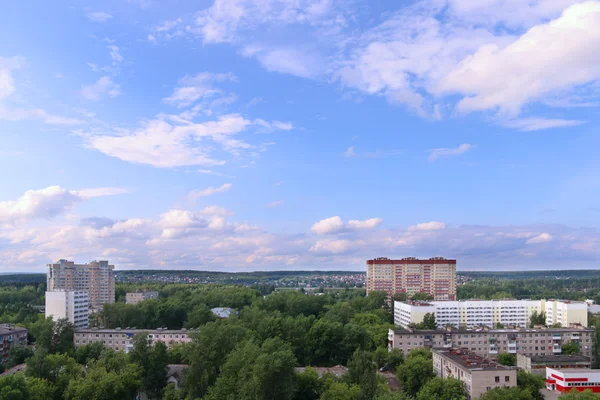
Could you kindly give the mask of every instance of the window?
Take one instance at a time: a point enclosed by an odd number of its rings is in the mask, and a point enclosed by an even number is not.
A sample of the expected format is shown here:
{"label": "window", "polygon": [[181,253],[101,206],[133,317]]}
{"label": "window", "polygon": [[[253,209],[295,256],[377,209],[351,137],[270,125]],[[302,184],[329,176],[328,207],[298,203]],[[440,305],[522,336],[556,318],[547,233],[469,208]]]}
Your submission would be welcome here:
{"label": "window", "polygon": [[505,376],[505,382],[510,382],[510,376]]}
{"label": "window", "polygon": [[500,382],[500,377],[498,376],[495,377],[495,382],[498,383]]}

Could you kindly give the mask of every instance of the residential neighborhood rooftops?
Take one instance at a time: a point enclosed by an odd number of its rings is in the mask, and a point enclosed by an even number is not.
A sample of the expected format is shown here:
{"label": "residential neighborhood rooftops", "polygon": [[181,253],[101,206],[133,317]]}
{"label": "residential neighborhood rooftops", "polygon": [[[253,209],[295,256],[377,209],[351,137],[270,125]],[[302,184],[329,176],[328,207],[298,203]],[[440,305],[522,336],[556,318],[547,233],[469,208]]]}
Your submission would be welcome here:
{"label": "residential neighborhood rooftops", "polygon": [[434,349],[433,351],[438,354],[452,360],[452,361],[461,366],[470,370],[508,370],[515,369],[515,367],[509,367],[499,364],[496,362],[485,358],[465,349]]}

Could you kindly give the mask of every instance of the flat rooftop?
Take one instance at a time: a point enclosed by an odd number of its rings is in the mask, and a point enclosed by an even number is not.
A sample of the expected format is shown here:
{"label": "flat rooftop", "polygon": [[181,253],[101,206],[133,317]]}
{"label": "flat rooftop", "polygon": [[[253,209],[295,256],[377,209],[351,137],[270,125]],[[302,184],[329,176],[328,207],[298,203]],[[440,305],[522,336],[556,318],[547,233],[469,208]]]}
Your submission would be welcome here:
{"label": "flat rooftop", "polygon": [[9,335],[15,333],[19,333],[27,331],[27,329],[23,327],[11,325],[12,324],[0,324],[0,335]]}
{"label": "flat rooftop", "polygon": [[536,355],[528,356],[531,360],[531,362],[543,363],[548,362],[569,362],[567,361],[576,362],[591,362],[591,358],[586,356],[578,355],[571,355],[559,354],[557,355]]}
{"label": "flat rooftop", "polygon": [[523,328],[501,329],[491,329],[487,328],[471,329],[466,329],[462,328],[460,329],[452,328],[451,330],[447,329],[427,330],[421,330],[413,329],[413,330],[398,328],[393,328],[394,332],[398,334],[465,334],[486,333],[490,333],[494,334],[503,333],[566,333],[593,332],[593,328]]}
{"label": "flat rooftop", "polygon": [[499,364],[496,362],[485,358],[465,349],[452,349],[448,350],[444,349],[434,349],[433,352],[448,359],[461,366],[472,371],[482,370],[480,371],[503,370],[514,370],[516,367],[509,367]]}

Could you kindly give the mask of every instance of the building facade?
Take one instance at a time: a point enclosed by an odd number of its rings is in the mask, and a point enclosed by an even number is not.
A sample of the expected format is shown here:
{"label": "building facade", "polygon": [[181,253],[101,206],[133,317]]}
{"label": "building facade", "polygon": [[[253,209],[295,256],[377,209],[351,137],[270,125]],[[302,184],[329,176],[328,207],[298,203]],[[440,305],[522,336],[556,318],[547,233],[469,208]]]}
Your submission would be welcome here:
{"label": "building facade", "polygon": [[9,351],[11,347],[16,346],[22,346],[27,345],[27,336],[28,332],[26,328],[16,326],[9,324],[0,324],[0,363],[4,364],[8,361]]}
{"label": "building facade", "polygon": [[133,337],[139,333],[144,333],[147,335],[149,342],[153,345],[159,342],[165,343],[169,348],[174,345],[191,342],[191,334],[195,332],[194,330],[188,330],[184,329],[178,330],[156,329],[122,329],[118,328],[114,329],[104,329],[92,328],[90,329],[76,329],[74,336],[74,344],[76,348],[80,346],[96,342],[102,342],[108,348],[118,351],[122,351],[129,352],[133,347]]}
{"label": "building facade", "polygon": [[144,300],[151,299],[156,299],[159,297],[159,293],[156,291],[149,291],[145,292],[130,292],[126,293],[126,304],[137,304],[142,301]]}
{"label": "building facade", "polygon": [[535,356],[561,354],[563,345],[572,342],[580,343],[581,355],[588,357],[592,356],[592,343],[593,329],[589,328],[577,327],[579,328],[511,329],[443,329],[435,330],[389,329],[388,336],[388,349],[399,348],[405,355],[414,348],[463,348],[487,358],[495,358],[502,353],[536,355]]}
{"label": "building facade", "polygon": [[88,328],[88,322],[89,312],[88,291],[59,290],[54,291],[47,291],[45,295],[45,314],[46,318],[51,317],[55,320],[65,318],[74,325],[75,328]]}
{"label": "building facade", "polygon": [[514,367],[507,367],[464,349],[434,349],[432,353],[434,373],[441,378],[452,378],[461,380],[464,383],[468,399],[476,399],[489,390],[496,388],[509,387],[515,387],[517,384],[517,369]]}
{"label": "building facade", "polygon": [[367,295],[372,291],[384,291],[391,295],[398,293],[406,293],[409,297],[419,292],[430,294],[436,300],[456,300],[456,260],[451,260],[438,257],[425,260],[413,258],[405,258],[398,260],[393,260],[386,258],[379,258],[367,261],[366,286]]}
{"label": "building facade", "polygon": [[517,366],[521,369],[533,374],[545,376],[546,372],[546,368],[561,369],[591,369],[592,361],[590,357],[572,354],[568,355],[557,354],[553,355],[541,355],[537,356],[533,355],[517,354]]}
{"label": "building facade", "polygon": [[600,369],[560,369],[546,368],[546,386],[549,391],[569,392],[575,389],[578,391],[590,390],[595,393],[600,393]]}
{"label": "building facade", "polygon": [[396,326],[406,328],[412,324],[421,323],[426,313],[434,313],[439,328],[449,326],[465,328],[473,328],[482,326],[493,327],[498,325],[528,327],[530,316],[535,312],[546,312],[546,323],[549,327],[557,323],[564,327],[568,327],[575,323],[586,327],[588,323],[587,305],[583,302],[556,300],[525,300],[503,299],[501,300],[470,300],[417,302],[413,301],[399,302],[394,302],[394,322]]}
{"label": "building facade", "polygon": [[110,265],[108,261],[95,261],[85,264],[75,264],[74,262],[65,260],[60,260],[56,263],[47,265],[47,291],[64,290],[68,290],[87,291],[89,298],[89,307],[95,310],[101,310],[104,304],[111,304],[115,302],[114,265]]}

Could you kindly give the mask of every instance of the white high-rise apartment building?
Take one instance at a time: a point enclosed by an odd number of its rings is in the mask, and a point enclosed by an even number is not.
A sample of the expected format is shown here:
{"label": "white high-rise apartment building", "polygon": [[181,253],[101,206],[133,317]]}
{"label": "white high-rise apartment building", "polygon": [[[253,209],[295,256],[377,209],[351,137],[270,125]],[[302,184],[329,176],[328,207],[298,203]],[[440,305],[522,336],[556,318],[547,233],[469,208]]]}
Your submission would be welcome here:
{"label": "white high-rise apartment building", "polygon": [[405,327],[422,322],[426,313],[434,313],[439,328],[449,326],[465,328],[472,328],[480,326],[494,327],[499,323],[505,326],[513,326],[528,327],[530,316],[535,312],[546,312],[546,324],[550,326],[557,323],[564,327],[569,327],[570,324],[575,323],[587,326],[587,305],[582,302],[578,302],[555,300],[521,300],[505,299],[503,300],[471,300],[449,301],[411,302],[394,302],[394,321],[397,326]]}
{"label": "white high-rise apartment building", "polygon": [[55,320],[65,318],[77,328],[88,328],[88,311],[89,307],[88,300],[88,293],[85,291],[57,290],[55,291],[47,291],[45,299],[45,314],[46,318],[51,317]]}
{"label": "white high-rise apartment building", "polygon": [[89,296],[89,304],[90,308],[98,310],[102,308],[103,304],[115,302],[115,298],[114,265],[110,265],[108,261],[92,261],[86,264],[75,264],[74,262],[66,260],[59,260],[56,264],[48,264],[47,279],[47,291],[66,290],[87,291]]}

